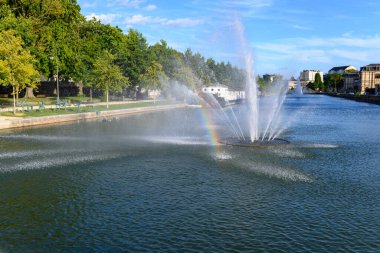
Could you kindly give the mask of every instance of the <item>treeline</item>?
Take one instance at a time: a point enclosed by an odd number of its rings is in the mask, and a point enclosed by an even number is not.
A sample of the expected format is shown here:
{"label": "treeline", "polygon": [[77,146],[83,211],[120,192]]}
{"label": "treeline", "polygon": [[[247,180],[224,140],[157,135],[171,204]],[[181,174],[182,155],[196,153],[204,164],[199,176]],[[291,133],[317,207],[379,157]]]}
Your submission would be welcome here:
{"label": "treeline", "polygon": [[[322,82],[322,80],[321,76],[318,72],[315,76],[315,78],[314,82],[307,83],[307,87],[313,90],[318,91],[328,92],[332,92],[336,93],[344,88],[344,76],[341,74],[337,73],[324,75],[324,82]],[[344,73],[349,73],[353,71],[347,71]]]}
{"label": "treeline", "polygon": [[[130,29],[125,35],[120,28],[105,24],[96,19],[88,20],[80,13],[80,7],[76,0],[48,0],[18,1],[0,0],[0,48],[9,48],[9,50],[0,50],[0,84],[4,86],[12,85],[15,95],[27,86],[35,87],[39,84],[41,76],[52,78],[58,74],[60,80],[71,80],[83,86],[102,90],[106,95],[110,91],[117,93],[122,91],[132,96],[143,89],[153,89],[162,88],[163,80],[177,80],[194,90],[201,86],[219,82],[234,89],[241,89],[244,83],[244,71],[225,62],[217,62],[212,58],[207,59],[198,53],[194,53],[189,49],[182,53],[168,46],[164,39],[153,45],[148,45],[146,38],[138,30]],[[15,66],[22,66],[17,71]],[[21,53],[25,57],[18,57]]]}

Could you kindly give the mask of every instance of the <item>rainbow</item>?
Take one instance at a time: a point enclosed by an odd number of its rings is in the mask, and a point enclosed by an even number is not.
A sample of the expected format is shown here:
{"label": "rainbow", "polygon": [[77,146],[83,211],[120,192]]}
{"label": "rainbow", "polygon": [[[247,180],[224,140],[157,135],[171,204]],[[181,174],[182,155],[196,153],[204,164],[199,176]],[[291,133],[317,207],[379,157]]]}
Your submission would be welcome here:
{"label": "rainbow", "polygon": [[[213,148],[216,154],[217,153],[218,153],[221,146],[222,146],[220,142],[220,138],[219,134],[217,130],[214,126],[215,126],[211,112],[206,105],[206,101],[201,101],[200,105],[201,104],[199,112],[201,121],[204,125],[207,130],[209,138],[209,140],[208,140],[210,144]],[[197,89],[194,84],[190,86],[192,86],[193,90],[197,90]],[[200,99],[201,97],[198,93],[197,95]]]}
{"label": "rainbow", "polygon": [[220,137],[218,132],[216,128],[214,126],[213,118],[211,114],[211,110],[208,110],[205,106],[201,106],[200,110],[198,110],[200,115],[201,120],[206,129],[207,129],[209,140],[208,140],[212,147],[214,147],[215,151],[218,151],[218,147],[222,146],[221,145],[219,141],[220,141]]}

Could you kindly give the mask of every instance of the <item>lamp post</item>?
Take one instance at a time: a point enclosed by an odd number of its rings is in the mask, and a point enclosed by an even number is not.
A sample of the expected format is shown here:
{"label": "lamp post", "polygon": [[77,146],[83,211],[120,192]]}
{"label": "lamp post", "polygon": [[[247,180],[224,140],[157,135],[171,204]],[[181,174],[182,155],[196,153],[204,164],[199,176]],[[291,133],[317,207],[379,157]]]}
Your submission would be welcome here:
{"label": "lamp post", "polygon": [[[57,73],[56,78],[57,76],[57,105],[59,101],[59,79],[58,72],[59,74],[58,64],[58,60],[56,57],[56,63]],[[52,56],[50,56],[50,60],[52,60],[55,58]]]}

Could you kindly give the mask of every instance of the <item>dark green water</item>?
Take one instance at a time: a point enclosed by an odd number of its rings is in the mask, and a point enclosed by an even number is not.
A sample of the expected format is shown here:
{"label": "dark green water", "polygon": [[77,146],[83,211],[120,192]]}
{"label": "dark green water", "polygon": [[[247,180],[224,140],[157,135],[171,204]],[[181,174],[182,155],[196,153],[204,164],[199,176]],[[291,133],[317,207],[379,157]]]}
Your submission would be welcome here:
{"label": "dark green water", "polygon": [[0,252],[380,252],[380,107],[331,97],[309,95],[301,98],[287,98],[285,105],[285,124],[290,125],[281,137],[291,141],[291,145],[268,148],[246,148],[210,145],[208,132],[204,125],[199,109],[188,109],[116,119],[106,122],[98,121],[0,132]]}

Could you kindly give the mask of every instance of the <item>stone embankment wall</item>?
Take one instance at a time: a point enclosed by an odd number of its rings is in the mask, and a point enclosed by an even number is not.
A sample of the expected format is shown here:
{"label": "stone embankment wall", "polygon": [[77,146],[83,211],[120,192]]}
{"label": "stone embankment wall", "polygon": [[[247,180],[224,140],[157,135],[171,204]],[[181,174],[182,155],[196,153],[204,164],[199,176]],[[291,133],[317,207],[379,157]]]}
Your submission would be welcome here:
{"label": "stone embankment wall", "polygon": [[380,105],[380,96],[362,96],[364,95],[358,96],[346,94],[328,94],[326,95],[337,97],[348,99],[360,102],[364,102],[369,103]]}

